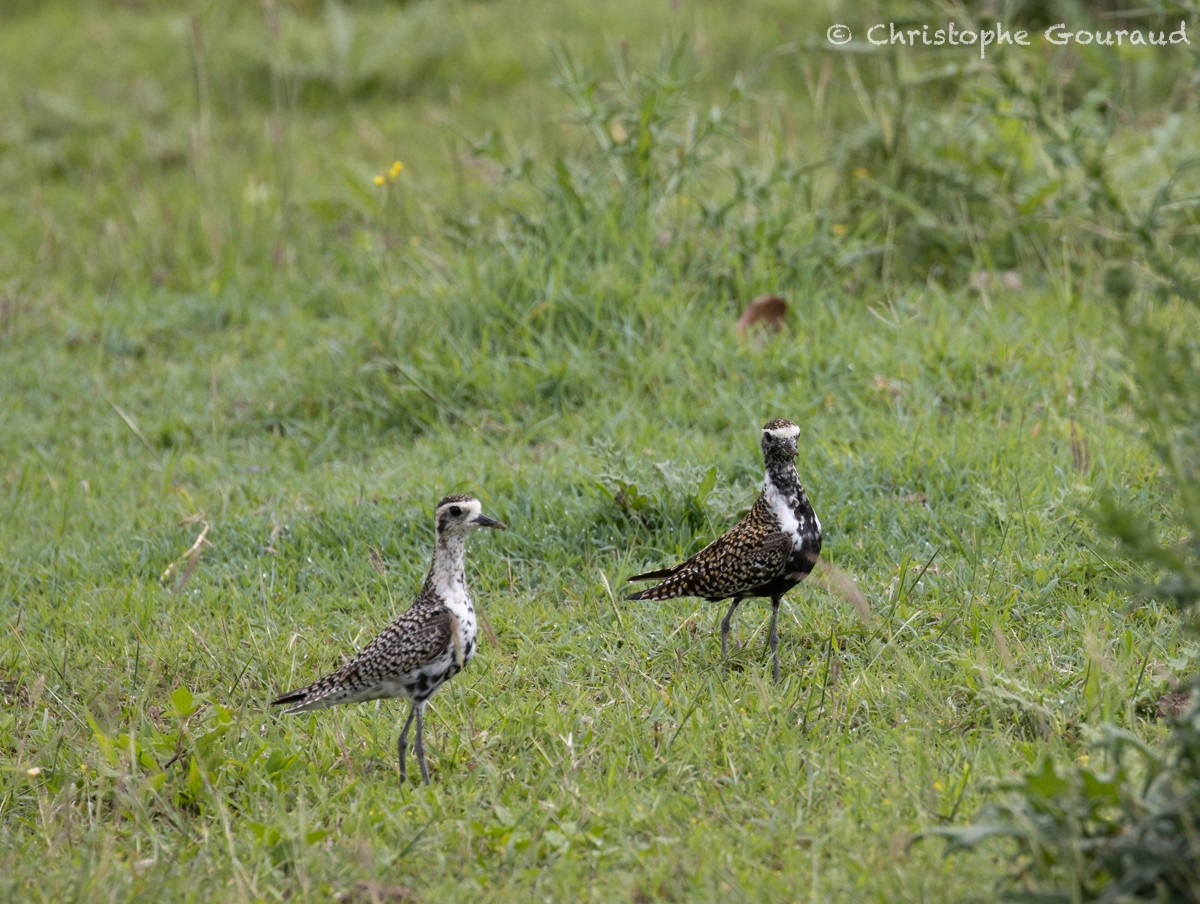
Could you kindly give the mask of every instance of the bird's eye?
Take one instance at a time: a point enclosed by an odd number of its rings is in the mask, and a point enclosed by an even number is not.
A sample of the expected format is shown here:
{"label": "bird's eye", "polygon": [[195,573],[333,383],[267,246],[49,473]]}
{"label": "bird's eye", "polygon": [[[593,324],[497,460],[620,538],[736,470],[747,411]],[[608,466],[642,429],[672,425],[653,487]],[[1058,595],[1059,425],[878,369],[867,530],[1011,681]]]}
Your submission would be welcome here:
{"label": "bird's eye", "polygon": [[460,516],[463,510],[457,505],[453,505],[448,509],[449,515],[456,517]]}

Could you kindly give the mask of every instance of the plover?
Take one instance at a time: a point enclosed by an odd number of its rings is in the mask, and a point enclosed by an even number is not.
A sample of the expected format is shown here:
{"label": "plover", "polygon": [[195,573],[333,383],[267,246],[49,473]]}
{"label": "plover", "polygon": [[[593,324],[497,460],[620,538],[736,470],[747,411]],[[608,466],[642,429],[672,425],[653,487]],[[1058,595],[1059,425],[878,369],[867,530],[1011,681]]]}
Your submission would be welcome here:
{"label": "plover", "polygon": [[423,712],[427,701],[440,686],[466,666],[475,653],[477,621],[463,571],[466,536],[477,527],[505,529],[506,525],[481,513],[481,503],[470,495],[452,494],[439,501],[435,511],[436,543],[430,570],[412,606],[388,626],[343,667],[304,688],[286,694],[272,701],[276,705],[290,704],[285,713],[300,713],[339,704],[402,696],[413,702],[398,741],[401,781],[405,781],[407,737],[412,723],[416,722],[415,751],[424,783],[430,784],[423,743]]}
{"label": "plover", "polygon": [[779,678],[777,618],[782,596],[811,573],[822,547],[822,528],[801,484],[794,463],[798,450],[799,427],[786,419],[770,420],[762,429],[762,449],[766,468],[763,489],[747,515],[734,527],[687,560],[671,567],[636,575],[628,581],[662,580],[659,585],[628,595],[630,600],[656,600],[692,596],[712,601],[733,600],[721,624],[721,646],[723,659],[727,654],[727,639],[734,610],[747,597],[770,597],[773,605],[770,634],[774,680]]}

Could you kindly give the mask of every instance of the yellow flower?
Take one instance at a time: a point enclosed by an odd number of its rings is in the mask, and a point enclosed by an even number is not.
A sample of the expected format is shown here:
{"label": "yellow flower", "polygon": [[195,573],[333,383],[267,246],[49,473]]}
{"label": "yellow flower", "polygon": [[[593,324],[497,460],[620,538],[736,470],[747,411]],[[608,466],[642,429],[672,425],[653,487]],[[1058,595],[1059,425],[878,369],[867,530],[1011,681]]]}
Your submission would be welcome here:
{"label": "yellow flower", "polygon": [[405,167],[402,162],[396,159],[393,163],[389,171],[388,175],[391,180],[395,180]]}
{"label": "yellow flower", "polygon": [[853,171],[853,176],[858,179],[866,178],[869,174],[867,168],[861,167],[856,167]]}
{"label": "yellow flower", "polygon": [[381,175],[376,175],[373,180],[374,184],[377,186],[381,186],[385,184],[385,177]]}
{"label": "yellow flower", "polygon": [[847,230],[846,225],[841,223],[837,223],[832,226],[832,231],[835,236],[841,236],[845,234]]}

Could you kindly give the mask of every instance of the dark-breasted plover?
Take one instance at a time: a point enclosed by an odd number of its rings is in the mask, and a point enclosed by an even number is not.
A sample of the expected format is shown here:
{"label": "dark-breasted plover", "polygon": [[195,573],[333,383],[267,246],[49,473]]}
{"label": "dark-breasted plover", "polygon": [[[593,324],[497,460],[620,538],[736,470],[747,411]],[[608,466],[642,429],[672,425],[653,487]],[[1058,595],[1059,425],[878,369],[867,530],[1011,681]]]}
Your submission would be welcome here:
{"label": "dark-breasted plover", "polygon": [[777,618],[782,596],[811,573],[822,547],[821,525],[799,480],[794,462],[798,449],[799,426],[789,421],[775,418],[762,428],[762,448],[766,469],[763,488],[751,509],[739,523],[686,561],[671,567],[632,576],[629,581],[662,580],[658,585],[630,595],[630,600],[656,600],[692,596],[712,601],[733,600],[721,624],[722,657],[727,655],[727,639],[733,614],[742,599],[750,597],[770,597],[773,606],[770,634],[774,680],[779,678]]}
{"label": "dark-breasted plover", "polygon": [[423,747],[423,711],[430,696],[469,662],[476,650],[477,619],[463,572],[466,537],[476,527],[506,528],[505,524],[482,514],[480,502],[468,495],[454,494],[441,499],[435,510],[436,542],[430,571],[414,603],[345,665],[310,685],[277,698],[273,704],[289,706],[285,713],[298,713],[339,704],[402,696],[413,704],[398,741],[401,781],[405,780],[407,735],[415,718],[416,725],[415,751],[424,781],[430,783]]}

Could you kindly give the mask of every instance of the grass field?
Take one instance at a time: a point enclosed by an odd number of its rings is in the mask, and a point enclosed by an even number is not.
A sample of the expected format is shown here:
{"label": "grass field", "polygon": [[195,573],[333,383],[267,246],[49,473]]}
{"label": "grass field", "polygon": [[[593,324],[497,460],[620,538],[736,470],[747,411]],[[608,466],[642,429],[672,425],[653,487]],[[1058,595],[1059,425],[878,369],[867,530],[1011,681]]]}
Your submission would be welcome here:
{"label": "grass field", "polygon": [[[1103,287],[1108,265],[1141,252],[1094,203],[1096,158],[1128,211],[1145,210],[1200,138],[1193,51],[1025,48],[981,62],[975,54],[826,44],[829,24],[887,21],[890,7],[798,11],[795,4],[494,3],[15,3],[0,30],[0,638],[0,900],[622,900],[989,901],[1010,869],[1003,846],[949,858],[922,830],[966,822],[1011,774],[1088,757],[1094,729],[1113,722],[1155,747],[1167,737],[1153,703],[1196,656],[1174,612],[1130,592],[1143,573],[1094,528],[1089,511],[1112,497],[1172,538],[1171,492],[1137,429],[1122,326]],[[267,701],[335,667],[412,599],[428,565],[434,502],[450,491],[472,491],[510,530],[472,539],[468,579],[496,638],[430,702],[426,731],[433,785],[399,784],[394,744],[407,704],[382,702],[282,718]],[[802,424],[800,473],[826,529],[826,559],[858,583],[872,616],[809,581],[790,593],[780,617],[782,683],[771,684],[765,604],[743,604],[730,672],[720,672],[719,605],[624,602],[624,577],[694,552],[750,506],[762,478],[758,428],[777,415]],[[781,333],[739,336],[732,327],[747,301],[770,291],[790,302]],[[1169,307],[1157,316],[1194,331],[1196,313]],[[939,7],[908,8],[920,21],[945,22]]]}

